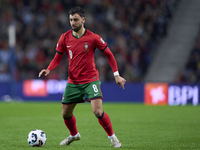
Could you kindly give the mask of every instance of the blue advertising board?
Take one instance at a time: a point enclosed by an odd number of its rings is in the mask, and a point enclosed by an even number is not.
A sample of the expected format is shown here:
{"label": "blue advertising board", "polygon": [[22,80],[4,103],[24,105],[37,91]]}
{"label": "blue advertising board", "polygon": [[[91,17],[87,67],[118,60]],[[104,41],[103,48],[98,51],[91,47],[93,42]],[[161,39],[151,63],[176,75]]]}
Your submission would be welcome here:
{"label": "blue advertising board", "polygon": [[[124,90],[118,86],[115,82],[101,82],[101,88],[103,96],[103,102],[131,102],[144,103],[147,105],[168,105],[173,106],[191,104],[195,106],[200,103],[200,99],[199,95],[200,84],[179,84],[157,83],[126,83]],[[37,80],[25,80],[22,82],[8,83],[10,82],[1,82],[0,85],[1,90],[0,93],[0,100],[3,100],[9,97],[13,99],[21,100],[26,101],[56,101],[61,102],[62,96],[64,92],[67,82],[67,80],[41,80],[35,79]]]}
{"label": "blue advertising board", "polygon": [[[9,95],[15,98],[17,97],[18,98],[25,101],[61,101],[63,93],[65,89],[67,81],[65,80],[35,80],[26,80],[22,82],[18,82],[14,83],[12,87],[15,90],[11,89],[10,83],[0,83],[1,90],[2,89],[3,89],[0,94],[1,99],[4,95]],[[144,94],[143,91],[143,87],[144,85],[140,83],[137,84],[127,83],[124,90],[117,85],[116,83],[112,82],[102,82],[101,84],[101,88],[104,102],[143,102],[144,97],[143,99]],[[10,91],[14,91],[15,92],[11,94],[11,92]],[[7,88],[2,88],[5,87]]]}

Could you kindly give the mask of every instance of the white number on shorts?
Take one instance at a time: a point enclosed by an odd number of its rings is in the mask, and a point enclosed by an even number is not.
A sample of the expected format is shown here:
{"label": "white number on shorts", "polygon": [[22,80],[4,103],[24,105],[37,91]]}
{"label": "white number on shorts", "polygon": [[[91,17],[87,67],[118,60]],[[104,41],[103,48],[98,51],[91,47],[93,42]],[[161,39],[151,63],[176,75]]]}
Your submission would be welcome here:
{"label": "white number on shorts", "polygon": [[94,92],[96,92],[97,94],[98,90],[98,89],[96,85],[94,83],[93,86]]}
{"label": "white number on shorts", "polygon": [[71,60],[73,56],[72,53],[72,52],[73,51],[69,50],[69,56]]}

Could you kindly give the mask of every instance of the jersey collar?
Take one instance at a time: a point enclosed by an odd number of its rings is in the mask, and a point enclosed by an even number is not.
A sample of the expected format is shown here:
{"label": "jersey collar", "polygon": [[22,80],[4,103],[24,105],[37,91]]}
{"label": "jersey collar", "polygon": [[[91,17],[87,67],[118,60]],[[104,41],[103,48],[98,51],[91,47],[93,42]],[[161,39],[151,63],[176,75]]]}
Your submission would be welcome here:
{"label": "jersey collar", "polygon": [[72,36],[76,38],[77,39],[78,39],[84,36],[87,31],[87,29],[85,29],[85,31],[83,35],[79,37],[79,38],[73,35],[73,30],[71,30]]}

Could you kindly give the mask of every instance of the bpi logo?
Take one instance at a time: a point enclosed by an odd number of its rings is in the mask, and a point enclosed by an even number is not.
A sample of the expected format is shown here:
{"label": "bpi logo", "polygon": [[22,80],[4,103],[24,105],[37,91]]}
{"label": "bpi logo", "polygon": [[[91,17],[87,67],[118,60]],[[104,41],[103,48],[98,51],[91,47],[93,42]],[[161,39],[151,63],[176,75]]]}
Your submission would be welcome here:
{"label": "bpi logo", "polygon": [[171,85],[169,88],[169,105],[185,105],[190,102],[191,103],[194,105],[198,105],[199,97],[199,90],[198,86],[188,86],[190,85],[181,86]]}
{"label": "bpi logo", "polygon": [[168,103],[168,84],[166,83],[146,83],[145,86],[145,92],[144,90],[145,98],[145,104],[150,105],[167,105]]}
{"label": "bpi logo", "polygon": [[46,80],[48,81],[42,80],[25,80],[23,83],[23,92],[25,96],[33,96],[44,97],[49,95],[50,94],[56,94],[63,93],[65,89],[67,82],[67,80]]}
{"label": "bpi logo", "polygon": [[23,83],[23,92],[25,96],[46,96],[48,95],[46,86],[46,82],[42,80],[25,80]]}

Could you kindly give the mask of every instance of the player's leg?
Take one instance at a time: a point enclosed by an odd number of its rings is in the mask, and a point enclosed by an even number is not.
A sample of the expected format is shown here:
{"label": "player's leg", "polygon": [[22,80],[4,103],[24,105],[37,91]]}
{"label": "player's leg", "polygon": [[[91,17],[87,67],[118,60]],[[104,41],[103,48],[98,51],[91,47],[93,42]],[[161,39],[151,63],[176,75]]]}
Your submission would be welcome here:
{"label": "player's leg", "polygon": [[102,106],[102,100],[103,98],[100,86],[101,84],[101,82],[99,81],[95,81],[87,84],[86,83],[84,88],[86,96],[85,100],[91,102],[91,105],[93,112],[98,119],[99,122],[102,127],[103,127],[107,134],[109,139],[110,139],[113,146],[117,148],[117,147],[121,147],[121,144],[115,135],[113,131],[112,125],[109,116],[103,111]]}
{"label": "player's leg", "polygon": [[62,114],[64,121],[64,122],[66,126],[69,130],[70,132],[70,136],[63,140],[60,144],[61,145],[68,145],[72,142],[76,140],[80,140],[81,136],[78,132],[76,125],[76,119],[74,115],[73,116],[73,111],[76,105],[76,103],[72,103],[74,104],[67,104],[69,105],[63,104],[62,105]]}
{"label": "player's leg", "polygon": [[64,121],[64,122],[66,126],[69,130],[70,134],[70,136],[63,140],[60,144],[61,145],[68,145],[72,142],[76,140],[80,140],[81,136],[78,132],[76,125],[76,119],[74,115],[73,114],[74,109],[76,105],[76,103],[72,103],[74,104],[62,104],[62,114]]}
{"label": "player's leg", "polygon": [[98,120],[100,124],[104,129],[107,132],[108,136],[112,136],[113,135],[113,131],[111,122],[109,117],[104,111],[103,113],[102,104],[102,98],[103,98],[100,86],[101,84],[101,82],[99,81],[96,81],[86,84],[84,89],[85,89],[86,96],[86,100],[91,102],[91,105],[93,112],[98,119]]}
{"label": "player's leg", "polygon": [[70,83],[68,83],[64,93],[63,95],[62,104],[62,114],[64,121],[65,124],[67,128],[68,128],[70,132],[70,136],[68,137],[59,144],[62,145],[68,145],[72,142],[76,140],[80,140],[81,136],[78,132],[76,125],[76,119],[74,115],[73,116],[73,111],[77,103],[82,102],[84,102],[83,97],[83,95],[79,89],[78,85],[68,84]]}
{"label": "player's leg", "polygon": [[103,127],[107,134],[109,139],[111,140],[111,142],[115,148],[121,147],[121,144],[117,137],[115,135],[113,131],[112,124],[108,115],[106,115],[108,114],[104,112],[102,108],[102,99],[95,99],[97,100],[92,100],[91,103],[91,105],[93,112],[98,119],[99,122],[102,127]]}
{"label": "player's leg", "polygon": [[72,103],[74,104],[67,104],[69,105],[65,104],[62,104],[62,114],[64,121],[65,124],[68,129],[69,129],[71,137],[72,136],[74,136],[78,133],[76,125],[76,119],[74,115],[73,116],[73,111],[76,105],[76,103]]}
{"label": "player's leg", "polygon": [[112,136],[113,134],[113,130],[111,122],[109,116],[103,111],[102,106],[102,99],[95,99],[97,100],[92,100],[91,103],[91,105],[94,115],[97,117],[100,124],[104,129],[106,132],[108,136]]}

